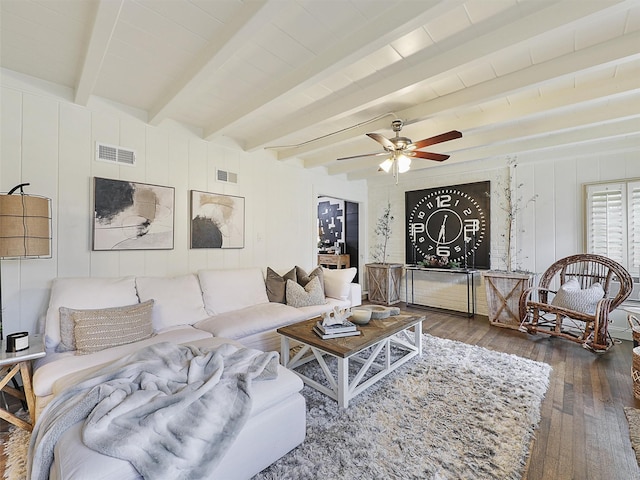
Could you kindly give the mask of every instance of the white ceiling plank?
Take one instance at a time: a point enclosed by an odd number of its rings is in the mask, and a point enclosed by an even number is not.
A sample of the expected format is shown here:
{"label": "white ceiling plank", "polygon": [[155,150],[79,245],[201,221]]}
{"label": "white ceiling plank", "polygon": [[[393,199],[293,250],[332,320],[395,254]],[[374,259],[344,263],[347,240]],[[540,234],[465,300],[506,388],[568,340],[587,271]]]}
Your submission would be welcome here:
{"label": "white ceiling plank", "polygon": [[[247,6],[256,0],[115,0],[0,0],[0,63],[3,87],[50,94],[134,116],[146,122],[151,114],[155,125],[165,120],[200,136],[250,151],[264,146],[277,158],[307,169],[321,169],[349,179],[365,178],[373,185],[393,183],[389,175],[376,173],[380,157],[337,162],[336,158],[382,151],[365,133],[376,132],[391,138],[390,120],[399,117],[405,122],[402,135],[417,140],[454,129],[463,132],[463,138],[424,149],[453,155],[444,163],[414,159],[411,171],[419,178],[444,172],[492,168],[508,156],[534,162],[553,156],[577,159],[601,151],[640,151],[640,132],[640,103],[640,0],[448,0],[261,0],[259,12],[247,19]],[[105,9],[119,5],[122,9],[110,21]]]}
{"label": "white ceiling plank", "polygon": [[631,61],[640,57],[640,51],[637,47],[640,41],[640,32],[634,32],[607,42],[547,61],[484,83],[478,84],[446,96],[437,98],[425,104],[405,110],[406,118],[421,119],[437,113],[445,112],[451,109],[454,101],[456,108],[483,100],[487,101],[510,92],[514,92],[574,73],[602,68],[617,61]]}
{"label": "white ceiling plank", "polygon": [[[479,127],[491,123],[504,123],[518,120],[520,117],[533,115],[544,112],[550,109],[567,108],[581,103],[623,95],[640,90],[637,70],[623,71],[615,80],[606,82],[598,81],[580,88],[565,89],[558,91],[553,95],[547,95],[543,97],[536,96],[523,101],[507,103],[498,110],[484,111],[473,114],[466,114],[442,125],[444,131],[452,129],[464,130]],[[283,149],[278,151],[278,159],[282,160],[293,157],[302,157],[306,168],[312,168],[332,162],[336,156],[348,156],[363,153],[352,148],[334,156],[333,152],[314,154],[312,153],[345,143],[353,137],[364,136],[366,133],[389,127],[391,117],[386,117],[375,122],[319,139],[296,148]],[[404,119],[409,118],[414,108],[421,109],[420,105],[404,111],[396,112],[399,118]]]}
{"label": "white ceiling plank", "polygon": [[286,94],[300,90],[329,77],[363,57],[371,54],[396,39],[405,35],[423,23],[427,17],[437,14],[433,9],[441,10],[461,2],[449,1],[433,6],[434,2],[412,2],[404,4],[402,8],[396,8],[380,13],[373,23],[367,23],[346,36],[344,40],[337,43],[318,55],[311,61],[295,70],[285,77],[279,79],[240,106],[232,113],[227,112],[218,118],[213,120],[204,135],[207,139],[219,134],[223,128],[233,128],[237,121]]}
{"label": "white ceiling plank", "polygon": [[[252,150],[272,143],[294,132],[330,118],[370,106],[391,93],[435,77],[467,63],[477,62],[479,58],[494,54],[507,48],[504,39],[509,38],[511,44],[515,45],[557,28],[566,28],[567,25],[595,14],[600,14],[604,5],[614,5],[621,2],[610,1],[605,4],[588,2],[570,3],[555,3],[550,6],[532,1],[523,16],[500,27],[496,27],[496,21],[475,25],[473,32],[463,32],[458,41],[456,37],[448,39],[451,48],[444,50],[440,47],[435,55],[428,49],[410,58],[411,66],[405,65],[390,72],[383,71],[370,79],[368,88],[355,88],[350,92],[343,92],[315,105],[312,111],[304,110],[297,115],[267,131],[246,140],[246,150]],[[513,15],[512,10],[501,13],[505,16]]]}
{"label": "white ceiling plank", "polygon": [[[444,163],[426,161],[422,162],[413,161],[410,172],[418,171],[443,165],[450,166],[497,157],[516,156],[530,156],[536,152],[541,162],[549,157],[542,152],[553,149],[555,158],[564,150],[578,156],[580,152],[590,152],[596,149],[600,149],[604,152],[631,150],[637,150],[639,139],[637,120],[629,120],[624,122],[617,122],[605,127],[596,126],[574,131],[569,134],[562,132],[558,134],[520,140],[508,143],[489,145],[476,149],[457,153]],[[371,164],[362,166],[357,170],[347,173],[347,179],[352,180],[365,179],[375,174],[378,166],[375,162]],[[329,175],[342,175],[346,172],[335,172],[330,168]],[[608,148],[600,148],[606,144]]]}
{"label": "white ceiling plank", "polygon": [[[633,95],[622,95],[608,101],[591,102],[580,107],[567,108],[552,116],[545,112],[543,120],[539,115],[524,117],[520,119],[511,119],[497,128],[495,123],[478,124],[470,129],[472,132],[453,142],[434,146],[427,150],[451,155],[457,159],[464,160],[475,159],[464,155],[477,155],[477,150],[487,145],[509,144],[531,138],[547,138],[562,134],[569,144],[575,141],[573,131],[583,132],[579,138],[591,142],[593,138],[584,133],[602,127],[603,131],[613,131],[609,125],[613,123],[619,126],[623,124],[640,129],[640,92]],[[362,168],[372,163],[378,165],[383,159],[371,157],[361,159],[338,162],[327,169],[332,175],[344,173]],[[305,162],[306,169],[318,165],[309,165]],[[476,121],[481,120],[481,116],[477,116]]]}
{"label": "white ceiling plank", "polygon": [[242,45],[251,31],[258,28],[262,23],[267,21],[273,13],[273,9],[279,9],[283,7],[272,1],[262,0],[245,3],[240,13],[222,28],[219,35],[214,39],[198,57],[197,61],[188,68],[183,75],[157,103],[150,111],[150,124],[156,125],[169,116],[173,109],[177,107],[211,72],[220,68]]}
{"label": "white ceiling plank", "polygon": [[124,0],[100,0],[98,6],[95,20],[88,45],[80,76],[76,88],[75,99],[75,103],[86,106],[97,80],[117,23],[119,17],[123,6]]}

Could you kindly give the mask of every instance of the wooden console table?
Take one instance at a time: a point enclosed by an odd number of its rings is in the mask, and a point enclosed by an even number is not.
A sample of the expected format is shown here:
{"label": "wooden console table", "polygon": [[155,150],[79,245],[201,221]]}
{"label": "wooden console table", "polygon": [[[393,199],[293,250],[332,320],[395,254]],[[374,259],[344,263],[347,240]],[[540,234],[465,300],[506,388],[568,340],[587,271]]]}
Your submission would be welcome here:
{"label": "wooden console table", "polygon": [[350,268],[350,254],[342,254],[338,255],[334,254],[318,254],[318,265],[327,267],[334,266],[337,268]]}
{"label": "wooden console table", "polygon": [[433,268],[419,267],[408,264],[405,268],[405,296],[407,305],[430,308],[438,308],[422,304],[415,303],[414,288],[414,275],[416,272],[424,274],[437,273],[442,274],[465,275],[466,279],[467,301],[467,309],[466,314],[468,318],[474,317],[475,313],[476,298],[474,277],[478,270],[472,269],[450,268]]}

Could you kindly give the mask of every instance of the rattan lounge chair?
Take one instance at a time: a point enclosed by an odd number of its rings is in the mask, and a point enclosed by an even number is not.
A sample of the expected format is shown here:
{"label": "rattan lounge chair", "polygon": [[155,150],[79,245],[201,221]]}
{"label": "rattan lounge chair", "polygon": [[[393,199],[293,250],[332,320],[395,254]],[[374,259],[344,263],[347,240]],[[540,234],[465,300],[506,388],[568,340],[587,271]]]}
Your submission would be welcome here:
{"label": "rattan lounge chair", "polygon": [[[538,333],[561,337],[581,344],[592,351],[601,352],[608,350],[613,344],[608,329],[610,312],[617,308],[632,292],[633,285],[632,278],[627,270],[618,263],[606,257],[592,254],[577,254],[556,261],[543,273],[537,286],[526,289],[520,297],[519,312],[522,327],[532,334]],[[575,278],[582,289],[587,289],[595,283],[600,283],[604,291],[604,297],[598,301],[594,312],[588,313],[561,307],[552,303],[557,290],[551,290],[561,286],[571,278]]]}

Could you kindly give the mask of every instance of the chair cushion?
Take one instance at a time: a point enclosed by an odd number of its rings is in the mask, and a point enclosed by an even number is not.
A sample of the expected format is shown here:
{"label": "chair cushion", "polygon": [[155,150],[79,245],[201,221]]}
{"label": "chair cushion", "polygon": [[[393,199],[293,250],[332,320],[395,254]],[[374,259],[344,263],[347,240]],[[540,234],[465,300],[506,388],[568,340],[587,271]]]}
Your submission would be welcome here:
{"label": "chair cushion", "polygon": [[582,290],[576,278],[571,278],[561,286],[551,303],[554,306],[592,315],[595,313],[598,302],[604,297],[604,288],[598,283],[594,283],[589,288]]}

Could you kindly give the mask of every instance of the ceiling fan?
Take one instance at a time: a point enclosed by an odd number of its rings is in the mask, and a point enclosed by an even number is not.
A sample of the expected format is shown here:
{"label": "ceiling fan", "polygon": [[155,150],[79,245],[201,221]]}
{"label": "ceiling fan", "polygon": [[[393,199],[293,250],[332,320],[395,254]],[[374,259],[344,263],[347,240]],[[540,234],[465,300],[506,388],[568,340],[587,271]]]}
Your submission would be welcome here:
{"label": "ceiling fan", "polygon": [[380,165],[380,169],[388,172],[393,169],[393,173],[397,183],[398,174],[408,171],[411,163],[411,158],[418,158],[436,161],[443,161],[449,158],[449,155],[421,151],[419,149],[432,145],[448,141],[462,137],[462,133],[458,131],[454,130],[438,135],[415,142],[408,138],[399,135],[403,125],[403,120],[397,119],[392,122],[392,128],[396,135],[390,139],[376,133],[367,133],[366,135],[380,143],[383,147],[385,151],[340,158],[336,160],[343,160],[373,156],[388,156]]}

